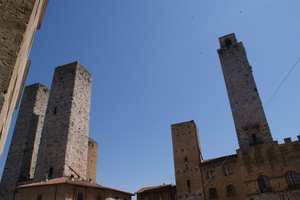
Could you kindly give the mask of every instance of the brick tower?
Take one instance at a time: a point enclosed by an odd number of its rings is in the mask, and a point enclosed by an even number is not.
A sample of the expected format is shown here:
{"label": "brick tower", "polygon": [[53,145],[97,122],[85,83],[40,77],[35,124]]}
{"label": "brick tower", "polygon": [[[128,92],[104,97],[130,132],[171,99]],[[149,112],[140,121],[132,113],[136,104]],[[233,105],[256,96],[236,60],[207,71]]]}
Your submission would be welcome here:
{"label": "brick tower", "polygon": [[75,62],[66,65],[57,67],[54,74],[47,108],[45,118],[40,145],[36,169],[34,177],[34,182],[39,182],[42,180],[62,177],[67,176],[72,176],[86,180],[87,168],[89,120],[90,112],[91,84],[92,76],[79,62]]}
{"label": "brick tower", "polygon": [[12,139],[9,150],[0,186],[0,200],[12,200],[16,186],[23,183],[30,182],[33,178],[41,134],[48,99],[50,90],[45,86],[39,83],[37,83],[26,87],[24,93]]}
{"label": "brick tower", "polygon": [[245,50],[242,42],[237,42],[236,38],[234,34],[230,34],[219,38],[220,45],[220,49],[218,49],[218,53],[224,77],[235,126],[239,145],[243,153],[247,153],[247,146],[253,146],[258,150],[259,143],[264,143],[268,149],[271,147],[273,141],[261,101],[252,73],[252,69],[248,62]]}
{"label": "brick tower", "polygon": [[189,121],[181,123],[171,125],[173,150],[174,163],[176,183],[177,197],[178,200],[189,199],[196,199],[194,200],[202,199],[202,180],[199,165],[203,159],[202,157],[200,144],[199,139],[198,129],[194,121]]}

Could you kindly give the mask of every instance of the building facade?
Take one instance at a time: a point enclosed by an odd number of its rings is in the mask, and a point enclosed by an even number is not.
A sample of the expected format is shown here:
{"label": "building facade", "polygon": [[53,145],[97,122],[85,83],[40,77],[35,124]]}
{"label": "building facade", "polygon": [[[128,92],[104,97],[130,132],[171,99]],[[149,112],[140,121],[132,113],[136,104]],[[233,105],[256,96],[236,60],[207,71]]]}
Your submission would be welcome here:
{"label": "building facade", "polygon": [[48,181],[23,185],[18,187],[18,191],[16,194],[15,200],[42,200],[46,199],[56,200],[131,200],[132,193],[125,192],[93,183],[87,183],[86,181],[75,179],[68,177],[63,177],[61,178],[53,179]]}
{"label": "building facade", "polygon": [[284,139],[284,144],[278,144],[278,142],[273,140],[264,112],[255,82],[252,73],[252,69],[248,62],[245,50],[242,43],[238,42],[234,34],[230,34],[219,38],[220,48],[218,51],[233,117],[235,125],[239,148],[235,154],[207,160],[203,160],[200,146],[199,137],[195,123],[191,121],[171,125],[176,183],[177,197],[178,200],[194,199],[205,200],[213,199],[232,200],[260,200],[264,199],[283,200],[295,200],[300,199],[300,135],[297,141],[293,141],[289,138]]}
{"label": "building facade", "polygon": [[23,89],[24,84],[30,64],[28,58],[29,54],[36,30],[40,29],[43,18],[49,0],[37,0],[17,1],[5,0],[0,2],[0,34],[2,39],[0,41],[1,50],[0,57],[0,156],[2,155],[10,124],[14,109],[18,107],[19,99]]}

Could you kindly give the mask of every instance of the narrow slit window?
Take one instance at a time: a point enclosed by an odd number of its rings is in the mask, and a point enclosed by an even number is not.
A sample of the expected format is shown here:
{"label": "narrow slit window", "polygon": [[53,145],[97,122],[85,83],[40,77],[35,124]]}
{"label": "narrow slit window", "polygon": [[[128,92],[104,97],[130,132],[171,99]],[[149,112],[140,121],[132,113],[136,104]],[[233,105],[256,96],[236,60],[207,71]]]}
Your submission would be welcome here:
{"label": "narrow slit window", "polygon": [[49,169],[48,177],[51,178],[52,178],[54,169],[55,168],[51,167]]}
{"label": "narrow slit window", "polygon": [[251,135],[253,143],[256,143],[257,141],[257,139],[256,134],[253,134]]}
{"label": "narrow slit window", "polygon": [[187,187],[191,187],[190,180],[187,180]]}
{"label": "narrow slit window", "polygon": [[188,163],[188,158],[186,156],[184,159],[184,164],[187,165]]}

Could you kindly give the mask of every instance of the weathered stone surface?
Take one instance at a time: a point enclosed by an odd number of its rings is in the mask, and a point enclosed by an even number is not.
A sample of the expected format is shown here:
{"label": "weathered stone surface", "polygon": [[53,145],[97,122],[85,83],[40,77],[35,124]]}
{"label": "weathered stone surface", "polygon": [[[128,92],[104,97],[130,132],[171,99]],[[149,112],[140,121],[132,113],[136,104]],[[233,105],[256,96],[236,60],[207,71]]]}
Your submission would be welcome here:
{"label": "weathered stone surface", "polygon": [[26,78],[25,74],[28,56],[36,29],[39,28],[44,15],[48,0],[28,0],[24,1],[18,0],[1,0],[0,3],[0,70],[0,143],[0,155],[1,155],[4,147],[14,108],[17,107],[18,99],[23,88],[22,84]]}
{"label": "weathered stone surface", "polygon": [[63,66],[57,67],[55,70],[45,118],[40,147],[39,149],[37,165],[33,181],[38,182],[46,179],[45,174],[48,174],[48,179],[74,175],[72,176],[86,180],[87,171],[88,143],[91,89],[92,76],[79,62],[75,62]]}
{"label": "weathered stone surface", "polygon": [[240,41],[238,44],[234,34],[230,34],[223,37],[219,38],[221,48],[218,51],[223,73],[228,95],[236,130],[239,145],[243,152],[247,154],[247,148],[251,145],[255,146],[259,143],[263,143],[270,148],[273,140],[265,115],[252,72],[252,68],[249,64],[243,44]]}
{"label": "weathered stone surface", "polygon": [[40,142],[40,140],[48,98],[50,93],[49,89],[45,86],[39,83],[37,83],[26,87],[24,93],[12,139],[10,146],[9,151],[5,165],[2,178],[0,185],[0,199],[10,200],[13,196],[17,182],[27,181],[33,178],[36,162],[37,154]]}

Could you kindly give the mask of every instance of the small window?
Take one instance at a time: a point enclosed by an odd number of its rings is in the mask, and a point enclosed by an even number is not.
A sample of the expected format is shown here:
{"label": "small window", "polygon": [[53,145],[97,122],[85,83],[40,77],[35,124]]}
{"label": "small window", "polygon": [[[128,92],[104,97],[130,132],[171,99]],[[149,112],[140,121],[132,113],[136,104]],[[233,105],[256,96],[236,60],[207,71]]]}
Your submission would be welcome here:
{"label": "small window", "polygon": [[225,41],[225,45],[228,46],[232,45],[232,41],[230,39],[226,39]]}
{"label": "small window", "polygon": [[272,191],[272,190],[269,177],[265,176],[260,176],[258,179],[259,186],[260,190],[260,192],[268,192]]}
{"label": "small window", "polygon": [[184,164],[187,165],[188,163],[188,158],[186,156],[184,159]]}
{"label": "small window", "polygon": [[251,135],[253,143],[256,143],[257,141],[257,139],[256,134],[253,134]]}
{"label": "small window", "polygon": [[217,193],[217,192],[216,188],[211,188],[209,189],[210,199],[214,199],[218,198]]}
{"label": "small window", "polygon": [[299,176],[296,172],[290,171],[291,172],[287,172],[285,176],[286,178],[286,179],[289,189],[293,189],[300,188],[300,181]]}
{"label": "small window", "polygon": [[42,195],[38,195],[37,198],[37,200],[42,200]]}
{"label": "small window", "polygon": [[54,169],[55,168],[51,167],[49,169],[48,177],[51,178],[52,178]]}
{"label": "small window", "polygon": [[102,197],[99,193],[97,196],[97,200],[102,200]]}
{"label": "small window", "polygon": [[213,171],[211,170],[209,171],[207,171],[207,179],[210,179],[214,177],[213,175]]}
{"label": "small window", "polygon": [[83,200],[83,195],[80,191],[77,195],[77,200]]}
{"label": "small window", "polygon": [[187,180],[187,187],[191,187],[190,180]]}
{"label": "small window", "polygon": [[223,168],[224,172],[225,177],[226,176],[230,175],[230,172],[229,167],[225,167]]}
{"label": "small window", "polygon": [[54,107],[53,114],[56,115],[57,113],[57,107]]}
{"label": "small window", "polygon": [[228,196],[235,196],[236,195],[235,191],[235,187],[232,185],[228,185],[227,188],[227,192]]}

